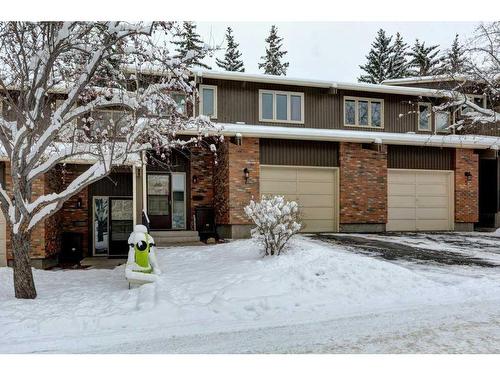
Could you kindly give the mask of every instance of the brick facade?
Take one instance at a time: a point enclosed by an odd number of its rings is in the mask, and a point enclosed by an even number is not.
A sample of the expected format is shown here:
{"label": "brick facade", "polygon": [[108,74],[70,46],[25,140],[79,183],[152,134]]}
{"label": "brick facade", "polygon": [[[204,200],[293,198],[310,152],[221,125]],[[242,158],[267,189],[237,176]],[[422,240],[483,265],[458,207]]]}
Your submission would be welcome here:
{"label": "brick facade", "polygon": [[[473,149],[456,149],[455,156],[455,223],[476,223],[479,219],[478,196],[478,181],[479,155],[475,153]],[[467,180],[466,172],[470,172],[471,176],[471,181]]]}
{"label": "brick facade", "polygon": [[[214,181],[213,177],[214,161],[214,154],[206,148],[199,147],[191,150],[190,165],[190,172],[187,177],[191,179],[188,181],[187,186],[190,190],[187,195],[187,199],[190,199],[190,214],[188,222],[191,221],[190,228],[194,229],[194,218],[196,207],[213,207],[214,203]],[[196,182],[192,181],[196,175]]]}
{"label": "brick facade", "polygon": [[362,144],[352,143],[341,143],[339,150],[340,178],[340,224],[359,224],[372,223],[385,224],[387,220],[387,147],[382,145],[380,151],[364,148]]}
{"label": "brick facade", "polygon": [[[251,224],[251,222],[246,216],[244,212],[244,208],[252,198],[259,199],[259,175],[260,171],[259,152],[259,139],[255,138],[243,138],[241,146],[239,146],[227,140],[220,148],[220,152],[217,165],[214,173],[215,191],[216,220],[217,224]],[[245,182],[244,171],[246,167],[249,172],[249,179]]]}

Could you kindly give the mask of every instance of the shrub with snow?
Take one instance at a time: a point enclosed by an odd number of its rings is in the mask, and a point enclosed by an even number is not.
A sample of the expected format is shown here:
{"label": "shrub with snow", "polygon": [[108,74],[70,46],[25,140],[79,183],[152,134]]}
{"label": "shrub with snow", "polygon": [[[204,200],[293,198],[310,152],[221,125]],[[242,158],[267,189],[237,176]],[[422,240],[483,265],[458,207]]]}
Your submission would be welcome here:
{"label": "shrub with snow", "polygon": [[294,201],[288,201],[282,196],[276,196],[268,198],[263,196],[260,202],[251,201],[244,209],[247,216],[253,220],[256,226],[251,232],[252,237],[261,242],[264,247],[265,255],[279,255],[292,236],[299,232],[302,226],[299,221],[299,209],[298,204]]}

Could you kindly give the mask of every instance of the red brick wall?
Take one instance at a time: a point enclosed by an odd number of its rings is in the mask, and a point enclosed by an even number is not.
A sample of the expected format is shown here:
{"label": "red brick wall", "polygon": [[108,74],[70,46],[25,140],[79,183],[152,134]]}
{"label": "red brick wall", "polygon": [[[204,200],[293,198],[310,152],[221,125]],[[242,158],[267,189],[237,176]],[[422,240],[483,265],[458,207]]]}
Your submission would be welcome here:
{"label": "red brick wall", "polygon": [[[213,179],[214,157],[213,153],[206,148],[200,147],[191,149],[190,168],[190,180],[187,185],[190,189],[191,194],[186,198],[191,200],[191,211],[188,222],[191,221],[191,228],[195,230],[193,216],[194,216],[196,207],[213,207],[214,201],[214,183]],[[197,182],[193,183],[193,176],[196,176]]]}
{"label": "red brick wall", "polygon": [[380,152],[374,150],[362,148],[362,144],[350,143],[340,143],[339,153],[340,173],[340,224],[386,223],[387,219],[387,150],[386,146],[381,146]]}
{"label": "red brick wall", "polygon": [[[36,225],[32,232],[31,241],[30,257],[34,259],[43,259],[47,257],[45,251],[45,224],[43,222]],[[45,178],[42,176],[34,181],[32,185],[32,193],[33,199],[43,194],[45,190]],[[12,183],[10,163],[5,161],[5,186],[8,194],[12,197],[12,191],[13,187]],[[6,220],[7,225],[6,232],[6,241],[7,259],[12,261],[12,242],[9,221]]]}
{"label": "red brick wall", "polygon": [[[214,175],[215,188],[216,224],[251,224],[251,222],[246,216],[244,212],[244,208],[252,198],[259,199],[259,139],[255,138],[243,138],[241,147],[227,140],[220,148],[218,160]],[[249,179],[245,183],[244,172],[245,167],[249,170]]]}
{"label": "red brick wall", "polygon": [[[478,174],[479,156],[471,149],[456,149],[455,158],[455,222],[462,223],[473,223],[478,221]],[[472,176],[472,181],[467,181],[466,172],[470,172]]]}

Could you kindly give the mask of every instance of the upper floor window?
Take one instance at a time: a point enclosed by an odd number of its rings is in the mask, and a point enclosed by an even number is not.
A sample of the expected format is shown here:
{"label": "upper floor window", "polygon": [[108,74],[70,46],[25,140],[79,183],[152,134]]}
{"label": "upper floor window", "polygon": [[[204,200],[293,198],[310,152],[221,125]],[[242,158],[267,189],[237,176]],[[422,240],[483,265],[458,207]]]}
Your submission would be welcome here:
{"label": "upper floor window", "polygon": [[418,106],[418,130],[421,131],[430,131],[432,130],[431,125],[431,108],[432,108],[430,103],[419,103]]}
{"label": "upper floor window", "polygon": [[259,90],[259,121],[264,122],[304,123],[304,93]]}
{"label": "upper floor window", "polygon": [[344,97],[344,126],[353,126],[373,128],[383,128],[384,126],[383,120],[384,114],[384,103],[383,99],[358,98],[356,97]]}
{"label": "upper floor window", "polygon": [[175,102],[177,107],[177,111],[181,113],[182,114],[186,114],[187,105],[186,95],[182,93],[177,92],[173,92],[172,94],[171,92],[171,97]]}
{"label": "upper floor window", "polygon": [[200,95],[200,114],[207,116],[211,118],[217,118],[217,87],[212,85],[200,85],[199,89]]}
{"label": "upper floor window", "polygon": [[436,111],[435,114],[435,128],[436,132],[450,132],[449,125],[450,127],[450,113],[446,111]]}

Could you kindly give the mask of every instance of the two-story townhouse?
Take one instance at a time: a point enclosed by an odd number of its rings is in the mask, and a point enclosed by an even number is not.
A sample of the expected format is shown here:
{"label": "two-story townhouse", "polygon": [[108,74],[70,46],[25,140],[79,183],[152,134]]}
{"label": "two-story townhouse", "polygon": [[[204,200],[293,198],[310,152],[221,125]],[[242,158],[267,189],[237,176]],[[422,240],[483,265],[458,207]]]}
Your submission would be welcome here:
{"label": "two-story townhouse", "polygon": [[[441,101],[442,91],[428,88],[344,83],[250,74],[208,71],[192,71],[200,95],[199,103],[185,111],[208,116],[222,127],[224,141],[219,143],[216,157],[207,147],[171,152],[168,163],[160,162],[154,154],[144,155],[139,163],[116,170],[110,177],[95,183],[69,200],[59,212],[37,228],[33,255],[35,265],[43,267],[54,263],[58,254],[78,247],[85,256],[122,256],[127,252],[126,239],[133,225],[146,220],[159,244],[169,241],[188,241],[214,233],[223,238],[246,238],[252,226],[243,210],[250,200],[266,195],[281,194],[300,203],[305,232],[354,232],[471,230],[478,220],[479,154],[498,149],[499,137],[450,134],[447,128],[451,120],[451,112],[433,112],[431,106]],[[57,190],[87,167],[70,160],[64,168],[58,168],[35,184],[34,192]],[[10,260],[8,236],[0,223],[0,246]],[[6,172],[2,177],[7,188],[9,184]],[[3,171],[9,168],[8,161],[3,161]],[[184,105],[183,97],[178,97],[179,105]],[[186,130],[181,136],[190,136]]]}

